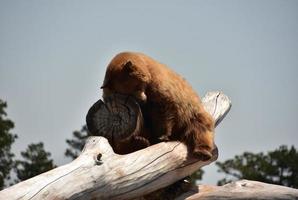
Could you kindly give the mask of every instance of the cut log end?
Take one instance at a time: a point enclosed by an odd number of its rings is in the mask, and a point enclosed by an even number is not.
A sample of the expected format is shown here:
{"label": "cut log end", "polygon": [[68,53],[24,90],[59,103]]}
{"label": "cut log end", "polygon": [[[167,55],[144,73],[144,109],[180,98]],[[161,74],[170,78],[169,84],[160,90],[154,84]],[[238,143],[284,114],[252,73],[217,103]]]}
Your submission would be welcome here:
{"label": "cut log end", "polygon": [[137,102],[131,97],[118,94],[114,94],[105,99],[97,101],[89,110],[87,114],[86,119],[88,129],[92,135],[106,137],[110,141],[120,141],[126,139],[140,131],[143,123],[143,119],[142,115],[141,110]]}

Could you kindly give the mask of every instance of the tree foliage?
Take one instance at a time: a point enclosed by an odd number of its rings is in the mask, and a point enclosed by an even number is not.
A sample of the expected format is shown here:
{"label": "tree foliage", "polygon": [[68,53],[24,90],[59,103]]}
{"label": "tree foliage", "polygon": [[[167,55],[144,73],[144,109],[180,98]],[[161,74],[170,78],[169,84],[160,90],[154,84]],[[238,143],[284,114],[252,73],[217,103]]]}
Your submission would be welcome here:
{"label": "tree foliage", "polygon": [[198,170],[191,175],[190,176],[190,181],[191,183],[196,185],[197,181],[202,180],[202,179],[204,172],[202,169],[200,169]]}
{"label": "tree foliage", "polygon": [[73,138],[71,139],[67,139],[66,142],[67,143],[69,147],[67,148],[65,152],[65,156],[73,159],[77,158],[80,153],[82,150],[84,146],[86,140],[89,134],[88,130],[86,125],[84,125],[80,131],[74,131],[73,134]]}
{"label": "tree foliage", "polygon": [[15,171],[18,179],[21,181],[28,179],[35,176],[52,169],[56,167],[53,163],[53,160],[49,158],[52,155],[44,150],[44,146],[42,142],[40,142],[40,143],[28,145],[26,151],[20,153],[23,159],[24,160],[17,160],[15,163]]}
{"label": "tree foliage", "polygon": [[10,178],[9,173],[10,175],[10,171],[13,166],[13,159],[14,155],[11,151],[11,146],[17,137],[17,135],[10,132],[14,127],[14,123],[9,119],[6,118],[7,114],[4,110],[8,107],[7,106],[6,102],[5,102],[0,99],[0,191],[5,185],[5,180],[9,180]]}
{"label": "tree foliage", "polygon": [[233,180],[243,179],[247,179],[259,181],[267,183],[282,185],[295,188],[298,188],[298,153],[294,146],[288,147],[284,145],[273,151],[269,151],[267,154],[261,153],[257,153],[257,154],[246,152],[241,155],[237,155],[232,159],[227,160],[223,162],[218,162],[215,164],[219,167],[219,171],[224,173],[228,176],[223,179],[218,181],[218,185],[222,185]]}

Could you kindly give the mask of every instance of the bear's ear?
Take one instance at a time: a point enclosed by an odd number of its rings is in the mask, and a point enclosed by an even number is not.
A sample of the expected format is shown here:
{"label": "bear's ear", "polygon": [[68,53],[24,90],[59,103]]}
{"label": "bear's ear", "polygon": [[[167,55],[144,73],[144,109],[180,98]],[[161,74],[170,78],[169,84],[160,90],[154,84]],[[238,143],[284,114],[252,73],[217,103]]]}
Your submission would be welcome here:
{"label": "bear's ear", "polygon": [[100,86],[101,89],[108,88],[109,88],[110,84],[110,77],[108,73],[107,75],[106,73],[105,78],[101,87]]}
{"label": "bear's ear", "polygon": [[131,77],[135,78],[142,81],[143,82],[148,82],[149,80],[149,76],[148,78],[149,73],[142,67],[138,67],[129,60],[123,64],[123,72],[130,76]]}
{"label": "bear's ear", "polygon": [[123,64],[123,68],[124,72],[128,73],[129,74],[133,73],[136,69],[135,68],[135,67],[131,61],[129,60],[127,61]]}
{"label": "bear's ear", "polygon": [[103,83],[103,84],[100,88],[102,89],[107,88],[108,84]]}
{"label": "bear's ear", "polygon": [[109,82],[105,81],[104,82],[100,88],[103,89],[108,87],[108,83]]}

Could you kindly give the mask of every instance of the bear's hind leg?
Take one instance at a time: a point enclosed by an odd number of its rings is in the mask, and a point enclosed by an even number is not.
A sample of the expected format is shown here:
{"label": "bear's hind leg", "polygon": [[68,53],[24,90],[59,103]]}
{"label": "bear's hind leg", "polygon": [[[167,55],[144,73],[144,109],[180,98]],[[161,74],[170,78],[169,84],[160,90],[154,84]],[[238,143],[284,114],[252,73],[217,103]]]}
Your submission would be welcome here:
{"label": "bear's hind leg", "polygon": [[207,126],[203,124],[199,123],[195,124],[194,122],[186,133],[186,141],[189,145],[191,148],[193,154],[197,157],[204,161],[211,159],[213,150],[215,145],[214,144],[214,139],[213,126]]}

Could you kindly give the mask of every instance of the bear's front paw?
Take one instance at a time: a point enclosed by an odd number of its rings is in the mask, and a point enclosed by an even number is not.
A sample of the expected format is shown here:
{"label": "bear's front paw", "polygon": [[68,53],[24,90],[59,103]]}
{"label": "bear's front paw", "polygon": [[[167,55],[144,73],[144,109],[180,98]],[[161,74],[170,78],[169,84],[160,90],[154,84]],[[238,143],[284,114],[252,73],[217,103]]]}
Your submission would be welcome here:
{"label": "bear's front paw", "polygon": [[134,140],[133,142],[137,150],[141,149],[146,148],[149,146],[150,146],[150,144],[149,140],[148,140],[145,138],[140,136],[136,136],[132,139]]}
{"label": "bear's front paw", "polygon": [[158,138],[159,142],[165,142],[170,140],[170,138],[166,135],[164,135]]}
{"label": "bear's front paw", "polygon": [[205,145],[202,145],[195,147],[193,151],[194,156],[203,161],[207,161],[211,159],[213,155],[212,156],[212,152],[211,148]]}

